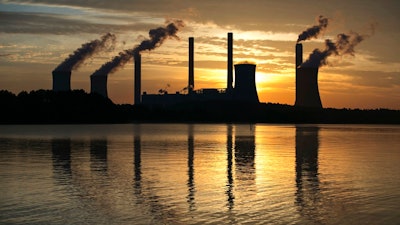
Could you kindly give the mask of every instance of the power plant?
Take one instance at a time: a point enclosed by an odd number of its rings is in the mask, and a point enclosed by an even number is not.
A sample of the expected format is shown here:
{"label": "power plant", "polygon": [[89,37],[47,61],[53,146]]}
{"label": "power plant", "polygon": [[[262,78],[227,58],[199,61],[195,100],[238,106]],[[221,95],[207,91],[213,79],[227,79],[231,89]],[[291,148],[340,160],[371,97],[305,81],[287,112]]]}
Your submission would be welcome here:
{"label": "power plant", "polygon": [[[256,65],[248,63],[240,63],[233,66],[233,33],[227,33],[227,84],[226,88],[205,88],[195,90],[194,65],[194,38],[189,36],[188,43],[188,86],[184,89],[188,90],[186,95],[179,92],[170,94],[165,91],[157,94],[149,94],[145,92],[141,93],[141,56],[140,52],[133,52],[134,66],[134,104],[137,105],[141,104],[151,106],[170,106],[185,103],[195,102],[218,101],[248,103],[259,103],[258,93],[256,87]],[[296,55],[295,59],[296,69],[296,95],[295,106],[315,108],[322,108],[318,87],[318,67],[313,67],[303,64],[303,48],[301,43],[297,43],[295,49]],[[107,78],[108,74],[96,73],[90,76],[91,93],[96,93],[108,98],[107,87]],[[70,85],[71,71],[55,71],[53,73],[53,91],[71,91]],[[233,77],[233,69],[235,72],[235,77]]]}
{"label": "power plant", "polygon": [[296,93],[295,106],[313,108],[322,108],[322,105],[319,93],[318,84],[318,67],[306,67],[302,66],[303,60],[302,44],[297,42],[296,47],[296,69],[295,67],[296,73]]}
{"label": "power plant", "polygon": [[[256,65],[247,63],[235,64],[235,77],[234,88],[233,85],[233,34],[228,32],[227,61],[227,87],[223,89],[211,88],[207,88],[195,90],[194,86],[194,38],[189,36],[188,73],[188,94],[182,94],[178,92],[171,94],[166,93],[156,94],[149,94],[143,92],[141,104],[155,106],[165,106],[184,103],[193,102],[218,101],[232,101],[246,103],[259,103],[256,87],[255,73],[256,71]],[[135,60],[135,85],[136,83],[136,74],[139,73],[136,70],[140,70],[140,66],[136,66],[136,62]],[[136,101],[137,90],[135,90],[135,104],[141,101]]]}

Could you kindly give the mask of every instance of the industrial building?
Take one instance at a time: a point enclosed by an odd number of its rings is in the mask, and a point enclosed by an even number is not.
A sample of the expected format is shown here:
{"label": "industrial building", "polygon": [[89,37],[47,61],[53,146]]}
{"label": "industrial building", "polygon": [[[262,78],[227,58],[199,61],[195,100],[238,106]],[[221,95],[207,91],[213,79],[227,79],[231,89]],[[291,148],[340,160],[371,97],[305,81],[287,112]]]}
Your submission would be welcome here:
{"label": "industrial building", "polygon": [[301,107],[316,108],[322,108],[322,105],[319,93],[318,84],[318,67],[302,67],[303,59],[303,52],[302,43],[297,43],[296,46],[296,60],[295,58],[296,64],[296,95],[295,106]]}
{"label": "industrial building", "polygon": [[[189,36],[188,43],[188,79],[187,94],[183,94],[178,92],[172,94],[167,92],[155,94],[151,94],[141,91],[141,56],[138,52],[133,56],[134,60],[134,105],[159,106],[164,107],[196,102],[228,102],[257,104],[259,101],[256,85],[256,77],[255,79],[256,68],[255,64],[244,63],[233,65],[233,33],[227,33],[227,83],[226,88],[213,88],[195,89],[194,58],[194,38]],[[295,48],[296,54],[295,60],[296,68],[296,95],[295,106],[313,108],[322,108],[318,87],[318,68],[306,67],[303,66],[303,48],[301,43],[297,43]],[[71,71],[53,71],[53,91],[67,91],[71,90],[70,85]],[[107,74],[90,76],[91,84],[91,93],[97,93],[108,98],[107,87]],[[233,69],[235,72],[235,77],[233,77]]]}
{"label": "industrial building", "polygon": [[[256,71],[256,65],[247,63],[237,64],[233,66],[233,34],[228,32],[227,61],[227,87],[222,89],[212,88],[208,88],[195,90],[194,67],[194,37],[189,37],[188,72],[188,94],[182,94],[178,92],[171,94],[166,93],[156,94],[147,94],[145,91],[140,97],[136,97],[140,88],[140,60],[135,60],[135,105],[140,104],[152,106],[169,106],[178,104],[194,102],[229,101],[233,101],[241,103],[259,103],[256,87],[255,73]],[[233,82],[233,68],[235,71],[235,82]]]}

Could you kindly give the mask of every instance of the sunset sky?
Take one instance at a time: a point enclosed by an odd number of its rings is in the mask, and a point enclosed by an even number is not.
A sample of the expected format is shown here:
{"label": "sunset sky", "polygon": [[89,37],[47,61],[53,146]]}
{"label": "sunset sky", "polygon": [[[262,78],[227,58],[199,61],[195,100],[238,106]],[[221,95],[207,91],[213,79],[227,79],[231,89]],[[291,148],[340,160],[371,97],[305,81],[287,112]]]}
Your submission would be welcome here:
{"label": "sunset sky", "polygon": [[[319,38],[303,42],[305,60],[314,48],[324,48],[324,40],[328,38],[334,40],[339,33],[354,31],[365,36],[365,40],[355,47],[355,56],[329,57],[329,64],[319,69],[319,90],[323,106],[338,108],[381,108],[400,109],[400,0],[339,0],[335,1],[321,0],[245,0],[115,0],[111,1],[101,0],[83,1],[78,0],[0,0],[0,88],[15,92],[52,88],[52,70],[56,67],[71,53],[85,43],[98,38],[110,31],[117,36],[117,44],[115,48],[96,55],[88,60],[77,71],[72,71],[71,88],[90,91],[90,75],[102,65],[123,50],[132,48],[146,38],[150,29],[162,26],[172,19],[182,19],[186,26],[178,32],[179,39],[167,39],[160,48],[142,54],[142,91],[149,93],[157,93],[159,89],[166,89],[171,93],[182,90],[187,84],[188,37],[194,37],[195,49],[195,89],[206,88],[226,88],[226,74],[227,32],[233,32],[234,44],[234,63],[246,61],[253,62],[257,64],[256,81],[260,101],[293,105],[295,100],[295,81],[294,50],[299,33],[316,24],[316,20],[321,14],[329,19],[329,25]],[[133,103],[133,62],[108,76],[108,95],[116,103]]]}

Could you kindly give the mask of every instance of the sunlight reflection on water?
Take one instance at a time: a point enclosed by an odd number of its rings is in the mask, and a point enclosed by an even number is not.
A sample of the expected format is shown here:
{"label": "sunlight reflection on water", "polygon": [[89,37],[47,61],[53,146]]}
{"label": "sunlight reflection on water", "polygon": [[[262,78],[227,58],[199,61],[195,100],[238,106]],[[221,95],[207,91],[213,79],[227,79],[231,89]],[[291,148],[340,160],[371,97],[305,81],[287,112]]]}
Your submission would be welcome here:
{"label": "sunlight reflection on water", "polygon": [[397,169],[400,162],[400,126],[336,125],[311,125],[187,124],[125,124],[121,125],[60,125],[0,126],[0,224],[7,224],[182,224],[349,224],[361,224],[366,221],[376,224],[399,224],[400,214],[397,209],[400,199],[400,176]]}

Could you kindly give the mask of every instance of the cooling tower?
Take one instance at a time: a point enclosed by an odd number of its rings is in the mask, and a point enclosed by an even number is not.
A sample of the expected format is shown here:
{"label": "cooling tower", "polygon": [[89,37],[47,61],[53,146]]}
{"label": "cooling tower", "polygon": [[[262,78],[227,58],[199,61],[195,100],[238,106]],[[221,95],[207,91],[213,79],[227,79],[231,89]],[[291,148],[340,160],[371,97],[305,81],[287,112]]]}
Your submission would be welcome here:
{"label": "cooling tower", "polygon": [[96,93],[108,98],[107,89],[107,75],[92,75],[90,76],[91,84],[91,93]]}
{"label": "cooling tower", "polygon": [[134,104],[137,105],[141,103],[141,55],[139,54],[135,54],[134,59]]}
{"label": "cooling tower", "polygon": [[228,43],[227,50],[228,48],[227,57],[227,91],[231,91],[233,87],[233,33],[228,33]]}
{"label": "cooling tower", "polygon": [[53,91],[70,91],[71,89],[70,85],[71,71],[54,71],[52,72],[53,80]]}
{"label": "cooling tower", "polygon": [[258,95],[257,93],[255,81],[255,77],[256,65],[254,64],[237,64],[233,67],[235,67],[235,89],[234,87],[235,98],[239,101],[246,102],[259,103]]}
{"label": "cooling tower", "polygon": [[188,90],[189,94],[193,92],[194,86],[194,39],[193,37],[189,37],[189,60],[188,64],[189,69],[188,74]]}
{"label": "cooling tower", "polygon": [[306,107],[318,108],[322,108],[322,104],[320,98],[318,87],[318,68],[300,67],[296,69],[296,97],[295,106]]}

